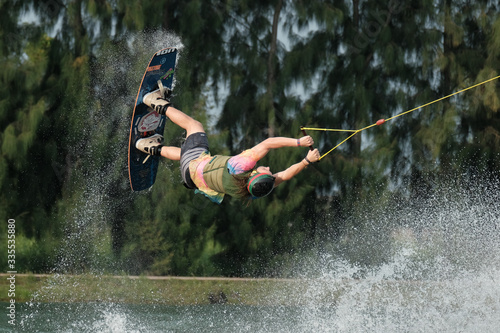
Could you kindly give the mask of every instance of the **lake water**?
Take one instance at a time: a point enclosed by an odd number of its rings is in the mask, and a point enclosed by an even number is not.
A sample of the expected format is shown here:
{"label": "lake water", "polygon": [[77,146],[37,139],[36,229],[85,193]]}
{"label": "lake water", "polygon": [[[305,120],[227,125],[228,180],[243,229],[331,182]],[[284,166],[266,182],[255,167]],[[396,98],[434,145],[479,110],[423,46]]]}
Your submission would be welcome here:
{"label": "lake water", "polygon": [[[182,306],[130,305],[97,303],[93,304],[65,304],[50,303],[30,306],[26,305],[18,306],[17,314],[19,319],[16,327],[19,332],[160,332],[294,332],[300,324],[299,320],[300,308],[294,307],[265,307],[222,305]],[[1,332],[11,332],[11,327],[3,320]]]}

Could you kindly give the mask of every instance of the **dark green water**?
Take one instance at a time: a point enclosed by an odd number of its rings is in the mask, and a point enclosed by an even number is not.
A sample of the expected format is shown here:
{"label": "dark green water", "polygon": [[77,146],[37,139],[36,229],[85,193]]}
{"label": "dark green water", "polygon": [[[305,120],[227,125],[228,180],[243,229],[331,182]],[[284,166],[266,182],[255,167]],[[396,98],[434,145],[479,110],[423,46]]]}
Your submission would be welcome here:
{"label": "dark green water", "polygon": [[[59,303],[42,303],[30,305],[25,304],[17,305],[16,314],[16,324],[15,328],[4,318],[0,324],[0,332],[137,332],[294,332],[300,323],[299,318],[300,308],[275,306],[271,307],[238,306],[234,305],[173,306],[108,304],[102,303],[71,304]],[[6,307],[8,303],[1,303],[2,309]]]}

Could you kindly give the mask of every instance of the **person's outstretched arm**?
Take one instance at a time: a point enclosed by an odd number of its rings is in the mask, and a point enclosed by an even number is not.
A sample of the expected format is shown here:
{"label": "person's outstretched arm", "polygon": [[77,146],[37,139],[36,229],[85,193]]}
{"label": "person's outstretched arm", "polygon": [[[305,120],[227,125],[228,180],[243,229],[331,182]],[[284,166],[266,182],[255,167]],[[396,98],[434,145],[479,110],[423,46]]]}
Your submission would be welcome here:
{"label": "person's outstretched arm", "polygon": [[317,162],[319,160],[320,156],[318,149],[313,149],[315,150],[310,150],[305,158],[299,162],[292,165],[285,170],[278,172],[272,175],[276,178],[275,181],[275,187],[279,185],[279,184],[283,182],[291,179],[299,173],[311,163]]}
{"label": "person's outstretched arm", "polygon": [[256,157],[258,157],[258,160],[262,159],[271,149],[275,149],[285,147],[308,147],[314,145],[314,140],[309,136],[304,136],[299,139],[283,137],[272,137],[265,140],[253,147],[252,150],[256,153]]}

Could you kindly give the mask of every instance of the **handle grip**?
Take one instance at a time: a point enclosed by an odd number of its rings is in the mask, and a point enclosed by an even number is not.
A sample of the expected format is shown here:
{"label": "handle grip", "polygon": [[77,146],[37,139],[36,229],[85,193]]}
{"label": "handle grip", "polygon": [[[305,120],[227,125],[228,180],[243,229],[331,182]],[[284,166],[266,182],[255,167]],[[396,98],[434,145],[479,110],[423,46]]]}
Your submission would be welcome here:
{"label": "handle grip", "polygon": [[[301,131],[304,136],[307,136],[307,134],[304,128],[305,127],[301,127]],[[314,148],[311,144],[311,146],[309,146],[309,148],[311,151],[315,149]]]}

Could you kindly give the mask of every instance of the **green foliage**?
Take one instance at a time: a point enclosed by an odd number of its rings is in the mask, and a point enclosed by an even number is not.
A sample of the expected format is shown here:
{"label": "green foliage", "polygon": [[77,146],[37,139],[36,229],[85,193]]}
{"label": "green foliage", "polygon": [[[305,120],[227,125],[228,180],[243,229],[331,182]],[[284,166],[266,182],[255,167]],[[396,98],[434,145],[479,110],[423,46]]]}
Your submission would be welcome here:
{"label": "green foliage", "polygon": [[[0,7],[0,211],[2,219],[16,218],[19,235],[19,270],[43,272],[52,269],[80,272],[102,270],[139,274],[208,275],[291,275],[295,255],[336,240],[349,239],[349,228],[364,227],[354,218],[365,205],[388,205],[394,196],[418,197],[430,171],[437,177],[464,164],[498,177],[500,166],[500,97],[496,81],[355,136],[326,158],[279,187],[268,198],[252,202],[249,206],[228,197],[220,207],[182,187],[177,162],[162,162],[154,188],[144,193],[130,193],[126,169],[126,148],[131,109],[144,68],[152,53],[169,42],[181,48],[173,104],[207,125],[210,109],[206,95],[213,93],[221,110],[210,138],[212,154],[236,154],[270,136],[300,137],[300,125],[354,129],[360,128],[498,75],[500,40],[499,1],[416,2],[246,1],[78,1],[2,1]],[[277,172],[302,159],[308,149],[287,148],[270,152],[262,164]],[[320,151],[324,153],[346,137],[336,134],[312,133]],[[183,132],[168,123],[165,137],[169,144],[180,145]],[[17,24],[31,5],[40,19],[34,24]],[[368,247],[366,253],[349,254],[357,261],[370,261]],[[383,227],[370,242],[384,236]]]}

